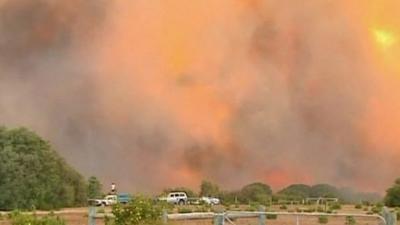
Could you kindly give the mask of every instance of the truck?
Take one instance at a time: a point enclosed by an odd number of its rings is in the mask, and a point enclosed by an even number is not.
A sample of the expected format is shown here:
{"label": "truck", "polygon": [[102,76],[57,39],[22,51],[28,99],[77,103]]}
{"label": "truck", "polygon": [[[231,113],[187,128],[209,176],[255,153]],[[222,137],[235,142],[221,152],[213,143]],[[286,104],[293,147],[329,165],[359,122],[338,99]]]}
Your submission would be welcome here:
{"label": "truck", "polygon": [[89,199],[88,202],[90,205],[99,206],[110,206],[118,203],[125,204],[132,200],[132,196],[128,194],[124,193],[122,194],[115,195],[117,194],[109,195],[108,194],[105,198],[101,199]]}

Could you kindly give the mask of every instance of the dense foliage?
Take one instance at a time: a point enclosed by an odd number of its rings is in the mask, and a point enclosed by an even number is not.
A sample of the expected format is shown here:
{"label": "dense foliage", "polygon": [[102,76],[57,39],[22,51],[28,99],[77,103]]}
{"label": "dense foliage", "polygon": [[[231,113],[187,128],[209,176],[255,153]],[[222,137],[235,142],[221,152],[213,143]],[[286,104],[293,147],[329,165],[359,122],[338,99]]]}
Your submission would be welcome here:
{"label": "dense foliage", "polygon": [[263,204],[267,203],[270,198],[272,194],[272,190],[271,190],[270,186],[267,185],[259,182],[255,183],[254,183],[244,186],[241,190],[238,197],[241,202],[247,202],[245,201],[252,202],[257,202]]}
{"label": "dense foliage", "polygon": [[131,202],[124,206],[118,204],[113,207],[112,212],[115,217],[113,223],[108,224],[123,225],[139,225],[152,224],[152,225],[160,223],[163,207],[162,205],[155,201],[149,198],[139,196],[134,198]]}
{"label": "dense foliage", "polygon": [[293,184],[283,189],[278,192],[276,198],[278,199],[293,200],[297,200],[299,201],[311,197],[329,197],[338,198],[341,202],[346,203],[359,203],[361,200],[371,202],[377,202],[381,200],[381,196],[376,193],[368,193],[358,192],[350,188],[337,188],[331,185],[327,184],[318,184],[313,186],[309,186],[304,184]]}
{"label": "dense foliage", "polygon": [[279,195],[288,200],[300,200],[310,197],[311,187],[307,185],[303,184],[293,184],[279,191],[278,194]]}
{"label": "dense foliage", "polygon": [[82,176],[69,166],[52,148],[49,144],[33,132],[24,128],[14,129],[7,129],[1,126],[0,131],[0,209],[49,209],[83,204],[86,200],[86,184]]}
{"label": "dense foliage", "polygon": [[390,207],[400,207],[400,178],[397,178],[393,186],[389,188],[386,192],[386,195],[384,200],[385,204],[386,205]]}

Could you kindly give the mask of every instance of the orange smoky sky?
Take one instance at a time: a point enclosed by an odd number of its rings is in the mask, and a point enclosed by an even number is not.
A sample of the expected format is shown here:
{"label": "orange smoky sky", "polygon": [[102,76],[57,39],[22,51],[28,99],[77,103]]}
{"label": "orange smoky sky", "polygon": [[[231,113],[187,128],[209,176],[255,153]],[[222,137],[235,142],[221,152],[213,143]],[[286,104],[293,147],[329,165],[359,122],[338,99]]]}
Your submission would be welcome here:
{"label": "orange smoky sky", "polygon": [[48,0],[0,0],[0,121],[5,125],[30,127],[46,137],[69,162],[86,175],[96,175],[104,182],[117,182],[123,189],[137,191],[156,191],[169,186],[186,186],[195,187],[204,179],[212,180],[227,188],[236,188],[252,181],[261,181],[278,188],[293,183],[330,183],[341,186],[351,186],[361,190],[382,192],[399,174],[400,144],[397,137],[400,133],[400,69],[398,61],[400,57],[400,3],[396,0],[347,1],[343,0],[311,1],[267,0],[204,0],[200,1],[162,0],[107,1],[91,0],[52,1]]}

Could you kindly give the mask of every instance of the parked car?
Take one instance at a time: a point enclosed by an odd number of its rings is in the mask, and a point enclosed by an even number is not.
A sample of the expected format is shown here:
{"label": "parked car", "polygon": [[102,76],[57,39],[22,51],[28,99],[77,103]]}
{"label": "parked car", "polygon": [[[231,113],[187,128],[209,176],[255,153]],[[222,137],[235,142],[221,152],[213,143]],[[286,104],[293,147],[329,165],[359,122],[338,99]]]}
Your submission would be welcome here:
{"label": "parked car", "polygon": [[132,196],[128,194],[124,193],[123,194],[113,195],[108,195],[103,199],[89,199],[88,201],[90,205],[101,206],[109,206],[113,205],[117,203],[126,204],[130,201],[132,200]]}
{"label": "parked car", "polygon": [[216,205],[220,204],[220,199],[213,197],[201,197],[201,201],[202,201],[207,204],[212,205]]}
{"label": "parked car", "polygon": [[159,200],[161,201],[165,201],[172,204],[177,204],[182,205],[187,204],[188,200],[187,194],[184,192],[172,192],[168,193],[167,197],[160,197]]}

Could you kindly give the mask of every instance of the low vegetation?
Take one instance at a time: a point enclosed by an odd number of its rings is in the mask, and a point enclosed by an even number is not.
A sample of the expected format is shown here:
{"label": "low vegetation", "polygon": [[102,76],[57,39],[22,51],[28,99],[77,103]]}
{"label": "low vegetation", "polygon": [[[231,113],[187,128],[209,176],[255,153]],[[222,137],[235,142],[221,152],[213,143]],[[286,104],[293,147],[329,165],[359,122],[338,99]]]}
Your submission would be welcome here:
{"label": "low vegetation", "polygon": [[328,216],[322,215],[324,216],[319,216],[318,219],[318,223],[323,224],[327,224],[328,222]]}
{"label": "low vegetation", "polygon": [[347,216],[346,219],[345,225],[355,225],[356,223],[356,221],[354,217],[352,216]]}
{"label": "low vegetation", "polygon": [[43,216],[45,217],[39,217],[33,214],[23,214],[18,211],[14,211],[16,212],[11,213],[9,217],[10,220],[12,225],[66,225],[66,221],[62,219],[57,216],[53,215]]}
{"label": "low vegetation", "polygon": [[113,220],[108,220],[108,224],[121,225],[139,225],[152,224],[152,225],[161,223],[161,217],[163,210],[163,205],[159,204],[155,201],[150,198],[140,196],[135,198],[131,202],[124,206],[118,204],[113,207],[112,212],[116,218]]}

